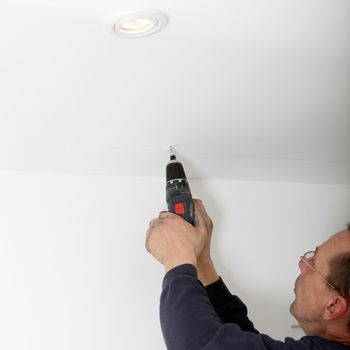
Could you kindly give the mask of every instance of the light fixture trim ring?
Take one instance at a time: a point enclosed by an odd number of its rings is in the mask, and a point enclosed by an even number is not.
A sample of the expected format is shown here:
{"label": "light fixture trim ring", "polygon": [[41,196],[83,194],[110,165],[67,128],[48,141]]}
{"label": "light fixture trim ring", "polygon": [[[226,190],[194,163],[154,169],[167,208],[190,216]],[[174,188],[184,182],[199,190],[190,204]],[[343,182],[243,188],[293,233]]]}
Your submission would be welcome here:
{"label": "light fixture trim ring", "polygon": [[[126,11],[115,16],[110,17],[107,23],[107,30],[111,33],[120,37],[127,38],[137,38],[151,35],[157,32],[166,26],[168,19],[166,15],[162,12],[158,10],[148,9],[143,10],[132,10]],[[124,32],[121,30],[121,26],[126,23],[138,19],[146,19],[153,23],[149,30],[143,32],[135,30],[135,33],[129,32],[131,33]]]}

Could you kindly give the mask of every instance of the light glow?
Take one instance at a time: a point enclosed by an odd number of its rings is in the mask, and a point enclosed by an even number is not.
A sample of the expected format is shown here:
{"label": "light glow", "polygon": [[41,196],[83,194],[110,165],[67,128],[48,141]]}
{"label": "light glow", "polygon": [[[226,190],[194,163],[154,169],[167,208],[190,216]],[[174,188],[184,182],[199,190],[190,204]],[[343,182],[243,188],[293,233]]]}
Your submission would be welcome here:
{"label": "light glow", "polygon": [[123,33],[128,34],[138,34],[147,32],[151,30],[156,25],[155,20],[151,21],[153,20],[146,18],[140,18],[138,19],[134,19],[126,21],[120,25],[118,29]]}

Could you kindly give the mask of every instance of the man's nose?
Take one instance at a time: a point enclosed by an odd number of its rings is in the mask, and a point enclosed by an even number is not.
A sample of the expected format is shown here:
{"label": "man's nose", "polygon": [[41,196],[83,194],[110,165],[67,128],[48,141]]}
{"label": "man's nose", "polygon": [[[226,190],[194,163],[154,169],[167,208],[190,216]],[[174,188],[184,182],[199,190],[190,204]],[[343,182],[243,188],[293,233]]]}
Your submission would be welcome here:
{"label": "man's nose", "polygon": [[298,263],[299,268],[302,275],[304,273],[306,268],[306,265],[302,260],[301,258]]}

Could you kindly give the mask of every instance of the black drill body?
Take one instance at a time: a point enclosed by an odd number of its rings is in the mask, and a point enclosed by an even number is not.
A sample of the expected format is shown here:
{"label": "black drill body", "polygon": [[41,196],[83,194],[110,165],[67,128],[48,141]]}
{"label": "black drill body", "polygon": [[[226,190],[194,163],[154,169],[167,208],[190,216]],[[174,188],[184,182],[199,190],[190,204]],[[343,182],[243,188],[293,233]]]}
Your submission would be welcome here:
{"label": "black drill body", "polygon": [[184,169],[181,163],[176,159],[175,155],[171,155],[170,161],[167,165],[166,170],[166,199],[168,207],[168,211],[176,214],[181,216],[187,221],[193,225],[194,225],[194,211],[192,197],[191,193]]}

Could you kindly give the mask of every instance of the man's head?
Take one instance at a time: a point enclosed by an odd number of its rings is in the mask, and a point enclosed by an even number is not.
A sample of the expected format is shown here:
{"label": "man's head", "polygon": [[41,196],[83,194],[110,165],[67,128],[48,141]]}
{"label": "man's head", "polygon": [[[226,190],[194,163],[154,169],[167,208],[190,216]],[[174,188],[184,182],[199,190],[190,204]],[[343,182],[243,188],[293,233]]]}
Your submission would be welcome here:
{"label": "man's head", "polygon": [[295,299],[290,308],[292,314],[296,318],[307,335],[316,335],[346,343],[350,343],[350,223],[347,229],[339,232],[335,234],[322,244],[315,249],[315,253],[313,257],[299,260],[300,274],[295,283]]}

